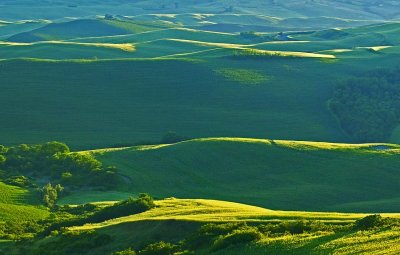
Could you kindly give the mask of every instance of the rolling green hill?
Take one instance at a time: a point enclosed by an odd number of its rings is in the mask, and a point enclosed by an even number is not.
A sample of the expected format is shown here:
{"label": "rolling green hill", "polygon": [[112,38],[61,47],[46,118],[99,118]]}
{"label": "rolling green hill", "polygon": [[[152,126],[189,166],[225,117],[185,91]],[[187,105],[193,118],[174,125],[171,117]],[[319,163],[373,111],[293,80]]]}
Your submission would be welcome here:
{"label": "rolling green hill", "polygon": [[[400,144],[400,101],[398,60],[400,55],[400,4],[392,0],[162,0],[1,0],[0,5],[0,132],[0,148],[0,255],[153,255],[318,254],[391,254],[400,254]],[[354,141],[375,141],[379,143],[354,144]]]}
{"label": "rolling green hill", "polygon": [[[279,52],[273,56],[288,57],[306,57],[316,53],[321,59],[325,55],[341,59],[350,58],[354,59],[361,58],[376,59],[384,57],[394,58],[400,53],[397,49],[398,43],[396,38],[400,25],[396,23],[385,23],[346,29],[334,29],[300,32],[286,32],[280,35],[276,32],[262,33],[255,33],[247,37],[238,30],[230,33],[207,31],[197,26],[190,28],[183,23],[164,23],[155,18],[178,18],[174,15],[151,15],[155,20],[128,19],[124,18],[106,19],[101,18],[93,19],[84,19],[58,23],[51,23],[30,31],[14,34],[5,42],[0,42],[2,59],[10,59],[27,58],[61,60],[82,59],[97,60],[155,58],[165,57],[203,59],[227,57],[231,57],[241,50],[253,49],[260,54],[259,50]],[[133,55],[131,51],[121,50],[120,44],[129,44],[137,50]],[[107,44],[107,49],[88,49],[88,46],[99,46]],[[242,19],[244,23],[252,21],[251,16]],[[283,26],[281,32],[291,28]],[[387,48],[378,48],[383,46],[392,46]],[[6,23],[5,28],[12,26]],[[214,17],[208,14],[204,17]],[[267,52],[266,57],[272,55]],[[229,20],[230,14],[225,18]],[[299,26],[303,30],[307,28]]]}
{"label": "rolling green hill", "polygon": [[244,2],[240,0],[200,1],[193,0],[187,1],[177,1],[169,0],[161,2],[154,0],[149,1],[139,0],[134,2],[122,0],[110,0],[104,1],[96,0],[84,1],[80,0],[51,2],[47,1],[35,1],[31,0],[15,2],[10,0],[6,0],[2,2],[3,10],[0,19],[49,19],[53,20],[68,17],[82,17],[107,13],[132,16],[135,15],[161,13],[167,14],[176,13],[191,13],[195,12],[199,13],[222,14],[258,14],[270,16],[285,17],[294,17],[298,18],[307,17],[332,17],[353,20],[379,20],[394,19],[399,17],[396,11],[397,3],[389,0],[383,0],[378,2],[373,0],[363,1],[356,0],[348,1],[337,0],[333,1],[324,0],[318,1],[306,1],[294,0],[284,1],[276,0],[274,1],[270,0],[261,2],[254,0]]}
{"label": "rolling green hill", "polygon": [[50,22],[48,21],[42,20],[39,20],[35,21],[30,21],[10,22],[5,22],[0,24],[0,38],[1,40],[5,40],[10,37],[16,34],[19,34],[24,32],[28,32],[41,27],[45,26]]}
{"label": "rolling green hill", "polygon": [[[228,136],[257,137],[329,141],[346,141],[346,137],[339,128],[337,122],[330,114],[326,106],[333,84],[329,83],[321,83],[321,76],[335,80],[336,73],[331,70],[334,65],[340,72],[344,66],[322,62],[317,59],[295,59],[283,58],[263,61],[250,60],[236,61],[221,59],[210,62],[200,62],[176,60],[95,61],[91,62],[11,61],[0,62],[0,82],[4,91],[0,95],[3,105],[0,109],[0,114],[9,121],[0,125],[0,137],[3,144],[34,143],[55,140],[66,142],[76,149],[109,147],[118,143],[157,142],[169,131],[174,131],[183,136],[192,137]],[[251,76],[238,80],[229,74],[240,69]],[[261,83],[253,85],[254,72],[262,76]],[[300,73],[307,82],[298,83]],[[306,72],[318,68],[318,73]],[[109,49],[92,47],[105,52]],[[229,66],[228,71],[224,67]]]}
{"label": "rolling green hill", "polygon": [[[112,146],[112,144],[157,143],[166,132],[173,131],[190,138],[227,136],[343,142],[352,141],[342,130],[327,106],[337,82],[375,68],[395,68],[400,49],[396,36],[400,28],[399,23],[384,23],[348,29],[332,29],[316,31],[248,34],[214,32],[188,28],[183,24],[164,24],[159,19],[188,19],[187,15],[146,15],[137,21],[133,18],[98,19],[86,19],[50,24],[23,34],[16,34],[14,38],[26,35],[48,40],[36,42],[0,42],[2,74],[0,80],[5,89],[1,96],[5,106],[0,111],[4,116],[14,116],[11,122],[0,127],[0,137],[5,144],[36,143],[51,140],[60,140],[80,149]],[[259,18],[248,15],[239,15],[243,23],[259,22]],[[224,14],[226,19],[234,23],[237,17]],[[398,142],[397,130],[392,135],[391,141]],[[197,19],[217,17],[208,14]],[[274,18],[263,17],[270,22],[274,22]],[[98,107],[105,102],[109,105],[104,108]],[[79,82],[79,94],[76,89]]]}
{"label": "rolling green hill", "polygon": [[[53,254],[56,246],[58,252],[68,251],[75,254],[79,246],[81,254],[108,254],[112,251],[126,249],[130,247],[136,250],[143,249],[147,244],[162,241],[182,245],[184,249],[194,249],[196,254],[288,254],[331,254],[354,254],[354,252],[373,254],[379,254],[383,252],[387,254],[394,254],[399,251],[399,228],[396,224],[364,231],[355,231],[348,227],[356,220],[366,216],[365,214],[315,213],[299,212],[275,211],[247,205],[221,201],[198,199],[193,200],[185,199],[170,199],[156,201],[156,208],[143,213],[115,219],[102,223],[69,228],[65,233],[39,240],[30,245],[30,250],[35,254]],[[217,249],[217,241],[213,240],[213,231],[217,231],[216,237],[222,238],[233,234],[223,235],[224,231],[229,232],[229,228],[237,228],[243,231],[258,231],[282,224],[296,224],[296,222],[313,222],[318,226],[332,226],[321,231],[292,234],[261,234],[258,240],[234,239],[231,244]],[[100,235],[105,240],[114,240],[100,243],[91,247],[93,240],[98,239]],[[397,214],[381,215],[394,219],[400,216]],[[194,246],[189,244],[194,241]],[[334,230],[334,226],[339,229]]]}
{"label": "rolling green hill", "polygon": [[[371,144],[357,145],[283,141],[230,138],[212,138],[195,140],[169,145],[141,146],[117,150],[94,151],[96,157],[106,165],[115,165],[128,182],[120,191],[137,193],[146,191],[157,197],[210,198],[248,203],[274,209],[327,211],[378,212],[395,212],[399,210],[398,203],[400,199],[398,195],[399,173],[397,169],[399,145]],[[82,194],[74,198],[81,203],[91,201],[89,192],[87,200]],[[71,202],[75,199],[66,197],[67,201]]]}
{"label": "rolling green hill", "polygon": [[122,35],[150,31],[168,27],[165,25],[157,24],[149,22],[145,23],[113,20],[99,19],[80,19],[72,21],[57,23],[51,23],[45,26],[27,32],[16,34],[8,38],[8,41],[15,42],[33,42],[42,41],[63,40],[76,38]]}

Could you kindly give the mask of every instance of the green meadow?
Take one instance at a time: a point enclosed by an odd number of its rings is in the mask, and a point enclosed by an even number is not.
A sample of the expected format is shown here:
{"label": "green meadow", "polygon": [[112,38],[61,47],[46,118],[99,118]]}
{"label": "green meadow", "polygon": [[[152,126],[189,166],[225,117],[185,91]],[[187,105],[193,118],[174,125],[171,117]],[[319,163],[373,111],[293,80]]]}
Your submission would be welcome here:
{"label": "green meadow", "polygon": [[[163,198],[173,196],[179,197],[220,199],[251,204],[274,209],[327,211],[374,212],[396,212],[398,208],[397,204],[400,198],[396,194],[399,181],[397,167],[399,146],[373,144],[353,145],[272,140],[227,138],[210,138],[193,140],[170,145],[139,146],[112,151],[91,151],[103,164],[117,166],[121,174],[127,178],[127,184],[122,190],[134,193],[149,192],[156,197]],[[91,202],[89,193],[86,201],[83,196],[79,198],[79,202]]]}
{"label": "green meadow", "polygon": [[[218,23],[218,18],[230,24],[257,24],[261,22],[284,22],[279,18],[244,15],[162,15],[84,19],[60,22],[4,23],[0,30],[10,27],[20,27],[0,42],[1,70],[0,82],[5,87],[0,97],[5,106],[0,111],[9,121],[0,127],[0,138],[4,144],[33,143],[57,140],[64,141],[76,149],[109,147],[119,144],[157,143],[169,130],[189,138],[225,136],[339,142],[353,142],[329,109],[328,103],[338,82],[378,68],[392,69],[397,67],[398,44],[396,34],[400,28],[399,23],[389,22],[352,28],[284,32],[284,39],[279,39],[277,32],[251,33],[208,31],[190,22],[205,19]],[[398,130],[388,130],[393,133],[385,142],[398,142]],[[165,22],[169,19],[180,22]]]}
{"label": "green meadow", "polygon": [[321,0],[317,1],[279,0],[256,1],[226,0],[188,1],[123,0],[19,1],[3,0],[0,6],[0,255],[202,255],[283,254],[303,255],[400,254],[400,124],[400,79],[399,4],[390,0]]}
{"label": "green meadow", "polygon": [[[269,69],[264,69],[268,62],[249,61],[232,63],[230,72],[237,70],[251,75],[237,79],[229,75],[223,67],[232,62],[225,60],[215,61],[211,66],[201,62],[174,60],[108,61],[82,62],[63,62],[14,60],[1,62],[1,81],[5,90],[0,96],[3,102],[9,101],[0,110],[2,115],[9,120],[1,126],[0,136],[4,144],[44,142],[50,140],[58,140],[66,142],[76,149],[110,147],[116,144],[146,142],[157,143],[169,131],[174,131],[183,136],[192,137],[227,136],[258,137],[329,141],[346,141],[346,136],[340,129],[335,119],[329,113],[326,104],[332,84],[320,85],[318,75],[309,74],[311,83],[297,84],[297,76],[304,71],[321,65],[325,70],[325,75],[334,75],[328,71],[331,64],[313,60],[294,60],[302,65],[296,67],[284,60],[277,60]],[[156,69],[157,76],[152,76]],[[254,78],[253,73],[259,74]]]}

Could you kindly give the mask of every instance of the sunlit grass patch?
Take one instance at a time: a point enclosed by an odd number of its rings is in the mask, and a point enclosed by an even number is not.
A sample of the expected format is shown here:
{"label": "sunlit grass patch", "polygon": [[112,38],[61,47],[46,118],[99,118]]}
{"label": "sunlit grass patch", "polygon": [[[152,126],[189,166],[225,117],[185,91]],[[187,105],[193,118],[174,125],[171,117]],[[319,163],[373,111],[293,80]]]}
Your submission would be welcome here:
{"label": "sunlit grass patch", "polygon": [[359,144],[337,143],[322,142],[304,141],[277,140],[250,138],[219,137],[214,138],[202,138],[191,140],[194,142],[216,142],[214,141],[226,142],[243,143],[258,144],[273,145],[290,148],[304,150],[357,150],[360,152],[370,152],[383,153],[387,152],[394,153],[398,153],[400,146],[395,144],[369,143]]}
{"label": "sunlit grass patch", "polygon": [[223,68],[221,69],[215,70],[216,73],[230,80],[236,81],[243,84],[254,85],[260,84],[265,82],[269,80],[270,78],[259,71],[255,70],[246,69],[230,68]]}
{"label": "sunlit grass patch", "polygon": [[[299,220],[303,219],[312,220],[318,220],[324,222],[337,223],[352,222],[355,220],[366,216],[368,214],[342,213],[304,212],[298,211],[276,211],[254,206],[231,202],[215,200],[197,199],[181,199],[172,198],[156,201],[156,208],[142,213],[115,219],[109,221],[96,224],[90,224],[80,227],[73,227],[72,229],[77,230],[99,228],[110,226],[123,223],[152,220],[152,221],[167,220],[177,220],[201,222],[234,222],[238,221],[249,222],[278,222],[282,220]],[[397,217],[400,215],[392,214],[387,214],[387,216],[393,217]]]}
{"label": "sunlit grass patch", "polygon": [[241,48],[237,47],[235,52],[235,56],[250,57],[283,57],[304,58],[315,58],[330,59],[334,59],[337,57],[335,56],[330,54],[312,53],[307,52],[287,51],[279,51],[265,50],[255,49]]}
{"label": "sunlit grass patch", "polygon": [[129,43],[116,44],[112,43],[82,43],[76,42],[56,41],[47,41],[31,43],[8,42],[6,42],[0,41],[0,45],[11,46],[27,46],[42,45],[47,44],[52,45],[50,44],[59,45],[74,45],[79,46],[94,47],[98,47],[116,49],[129,52],[134,52],[136,48],[133,44]]}
{"label": "sunlit grass patch", "polygon": [[326,251],[335,250],[335,254],[400,254],[400,226],[390,228],[375,230],[361,231],[348,235],[342,237],[321,245],[317,250],[321,252]]}

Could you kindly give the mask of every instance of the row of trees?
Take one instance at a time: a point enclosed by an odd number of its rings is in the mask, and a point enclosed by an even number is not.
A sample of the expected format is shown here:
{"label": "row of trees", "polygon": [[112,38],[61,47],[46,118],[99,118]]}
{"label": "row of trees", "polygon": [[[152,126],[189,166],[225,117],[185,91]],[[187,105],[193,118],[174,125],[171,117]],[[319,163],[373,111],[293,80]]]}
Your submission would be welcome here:
{"label": "row of trees", "polygon": [[335,88],[333,96],[328,103],[330,109],[338,119],[344,131],[356,142],[381,142],[388,139],[400,120],[400,74],[399,70],[393,70],[379,69],[366,74],[359,78],[353,78],[340,82]]}

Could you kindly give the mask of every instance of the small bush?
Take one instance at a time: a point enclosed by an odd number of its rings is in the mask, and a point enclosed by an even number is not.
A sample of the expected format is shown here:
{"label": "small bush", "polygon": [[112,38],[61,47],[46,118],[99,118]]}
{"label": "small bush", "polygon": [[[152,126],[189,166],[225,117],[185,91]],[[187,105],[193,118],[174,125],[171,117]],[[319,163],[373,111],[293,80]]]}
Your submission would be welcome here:
{"label": "small bush", "polygon": [[305,232],[310,232],[318,226],[308,221],[300,220],[298,221],[285,221],[281,222],[278,224],[270,224],[262,225],[258,227],[260,231],[264,233],[281,234],[289,233],[292,234],[301,234]]}
{"label": "small bush", "polygon": [[366,230],[381,226],[384,224],[384,221],[381,215],[370,215],[356,221],[354,227],[355,229],[360,230]]}
{"label": "small bush", "polygon": [[144,193],[140,194],[138,199],[129,198],[129,199],[119,202],[111,206],[106,207],[103,209],[95,213],[91,216],[89,218],[85,219],[85,223],[96,223],[115,218],[126,216],[143,212],[155,207],[154,200],[150,195]]}
{"label": "small bush", "polygon": [[20,175],[22,176],[12,176],[6,179],[4,182],[10,185],[21,187],[34,187],[34,185],[28,177],[24,176]]}
{"label": "small bush", "polygon": [[156,243],[154,243],[149,245],[139,252],[140,255],[171,255],[178,251],[178,246],[170,243],[167,243],[163,241],[160,242]]}
{"label": "small bush", "polygon": [[233,232],[223,236],[220,236],[214,243],[212,249],[215,250],[223,249],[230,246],[242,243],[247,243],[259,240],[262,238],[262,234],[254,227],[250,227],[246,226],[245,228],[237,229],[233,231]]}

